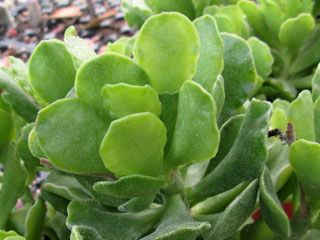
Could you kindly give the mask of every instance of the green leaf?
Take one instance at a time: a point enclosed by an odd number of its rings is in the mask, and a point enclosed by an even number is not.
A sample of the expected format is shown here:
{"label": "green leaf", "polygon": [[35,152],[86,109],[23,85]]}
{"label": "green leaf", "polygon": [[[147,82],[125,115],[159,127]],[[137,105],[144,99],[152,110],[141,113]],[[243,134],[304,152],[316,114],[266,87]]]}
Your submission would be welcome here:
{"label": "green leaf", "polygon": [[197,65],[197,69],[196,73],[192,79],[200,84],[208,91],[210,91],[219,74],[223,71],[223,54],[224,50],[223,43],[221,38],[215,21],[213,17],[209,16],[204,16],[199,18],[194,21],[194,25],[199,35],[200,41],[200,56]]}
{"label": "green leaf", "polygon": [[319,64],[316,71],[313,76],[312,81],[312,96],[313,102],[317,102],[315,101],[319,98],[320,94],[320,62]]}
{"label": "green leaf", "polygon": [[175,94],[165,94],[159,95],[159,98],[162,105],[162,111],[160,117],[161,121],[165,124],[167,131],[167,141],[165,147],[164,152],[167,153],[171,145],[172,139],[174,133],[174,129],[176,124],[177,113],[178,109],[178,102],[179,94],[177,93]]}
{"label": "green leaf", "polygon": [[59,173],[52,172],[47,178],[44,184],[43,185],[43,189],[44,189],[52,193],[54,193],[69,200],[74,200],[72,199],[81,200],[87,200],[92,199],[81,189],[81,185],[72,177],[58,174]]}
{"label": "green leaf", "polygon": [[222,32],[226,32],[234,34],[236,34],[235,26],[232,22],[230,18],[231,17],[229,17],[225,15],[213,15],[214,18],[217,24],[219,32],[222,33]]}
{"label": "green leaf", "polygon": [[320,177],[319,173],[320,165],[320,144],[300,139],[293,143],[290,148],[290,162],[296,174],[302,185],[303,189],[306,193],[307,199],[313,206],[319,208],[320,204]]}
{"label": "green leaf", "polygon": [[8,232],[0,230],[0,240],[5,240],[9,237],[19,236],[16,232],[12,231],[8,231]]}
{"label": "green leaf", "polygon": [[293,123],[294,130],[296,135],[297,139],[305,139],[311,141],[315,141],[314,117],[313,104],[311,93],[308,90],[304,90],[304,91],[300,93],[297,99],[293,101],[290,105],[289,111],[289,115],[288,120]]}
{"label": "green leaf", "polygon": [[272,115],[270,121],[270,126],[272,129],[276,129],[277,128],[283,130],[281,131],[285,131],[286,130],[286,126],[288,121],[286,113],[282,109],[274,108],[274,112],[273,110]]}
{"label": "green leaf", "polygon": [[301,0],[284,0],[283,3],[284,6],[283,9],[285,13],[287,18],[293,18],[299,15],[302,5]]}
{"label": "green leaf", "polygon": [[97,56],[95,52],[94,51],[85,40],[76,36],[68,36],[64,38],[65,46],[67,50],[70,54],[72,58],[73,64],[76,71],[86,62]]}
{"label": "green leaf", "polygon": [[136,240],[152,230],[154,226],[158,223],[162,215],[163,211],[163,207],[145,210],[137,213],[114,213],[108,212],[102,208],[96,203],[93,201],[83,201],[73,200],[68,207],[68,212],[67,225],[70,230],[74,226],[78,226],[79,233],[80,233],[84,240],[101,240],[105,239],[112,240],[116,240],[131,239]]}
{"label": "green leaf", "polygon": [[263,15],[268,27],[275,37],[278,38],[280,27],[285,20],[286,19],[285,15],[281,10],[279,6],[271,0],[264,0],[261,5],[260,11]]}
{"label": "green leaf", "polygon": [[315,119],[314,124],[315,134],[316,140],[319,144],[320,142],[320,120],[319,122],[320,116],[320,98],[319,96],[317,100],[314,104],[314,115]]}
{"label": "green leaf", "polygon": [[[163,93],[167,92],[172,93],[177,92],[186,80],[191,80],[197,69],[197,62],[199,57],[200,41],[195,28],[191,22],[184,16],[178,13],[163,13],[151,17],[147,20],[141,29],[136,41],[135,50],[135,57],[139,65],[146,71],[150,78],[152,85],[159,93]],[[161,0],[162,3],[166,1]]]}
{"label": "green leaf", "polygon": [[25,226],[26,231],[25,236],[26,240],[41,240],[42,238],[42,231],[44,226],[44,222],[46,215],[47,211],[45,203],[45,202],[40,195],[34,204],[29,210],[27,216]]}
{"label": "green leaf", "polygon": [[219,194],[212,197],[210,197],[203,201],[193,206],[191,210],[195,215],[203,215],[217,213],[223,212],[228,205],[250,184],[247,182],[242,182],[234,188],[231,189],[225,192]]}
{"label": "green leaf", "polygon": [[113,85],[107,84],[102,88],[101,93],[103,100],[104,107],[109,111],[109,115],[114,118],[120,118],[132,114],[146,112],[150,112],[158,116],[161,114],[161,104],[157,93],[150,85],[140,86],[130,85],[122,83]]}
{"label": "green leaf", "polygon": [[80,175],[76,176],[77,181],[81,186],[81,188],[84,192],[101,205],[103,205],[111,207],[117,207],[127,201],[127,199],[120,198],[104,194],[98,193],[98,192],[94,190],[94,184],[100,181],[102,181],[106,179],[104,178],[99,177],[83,176],[78,176]]}
{"label": "green leaf", "polygon": [[72,229],[70,239],[73,240],[84,240],[80,233],[79,227],[75,225],[72,227]]}
{"label": "green leaf", "polygon": [[195,18],[195,10],[193,5],[192,0],[147,0],[152,9],[157,13],[174,11],[175,12],[179,12],[183,14],[192,20]]}
{"label": "green leaf", "polygon": [[217,110],[217,116],[216,118],[218,119],[222,110],[225,100],[225,99],[224,80],[222,76],[223,75],[218,75],[218,77],[213,86],[211,93],[215,101]]}
{"label": "green leaf", "polygon": [[15,131],[14,125],[14,121],[12,117],[9,113],[2,109],[0,109],[0,147],[3,143],[4,144],[13,140],[14,139]]}
{"label": "green leaf", "polygon": [[310,229],[307,233],[301,240],[316,240],[320,238],[320,230],[312,229]]}
{"label": "green leaf", "polygon": [[12,77],[23,90],[26,93],[30,95],[34,94],[29,81],[28,65],[21,60],[21,59],[10,56],[10,72]]}
{"label": "green leaf", "polygon": [[[130,57],[132,53],[132,48],[135,42],[136,38],[137,37],[128,38],[130,37],[122,37],[116,41],[112,43],[108,43],[108,44],[105,51],[108,52],[110,52],[119,53],[128,57]],[[121,2],[124,3],[124,2],[125,1]]]}
{"label": "green leaf", "polygon": [[164,185],[164,181],[160,178],[153,177],[141,175],[130,175],[121,178],[115,182],[109,181],[103,181],[95,183],[94,190],[100,193],[105,194],[112,196],[124,198],[128,198],[143,197],[147,195],[155,194]]}
{"label": "green leaf", "polygon": [[176,194],[178,195],[173,195],[168,198],[166,209],[160,223],[155,232],[141,239],[142,240],[153,240],[176,239],[192,240],[210,228],[210,224],[206,222],[197,222],[192,219],[187,209],[182,200],[180,195]]}
{"label": "green leaf", "polygon": [[24,161],[28,164],[30,164],[36,166],[40,166],[40,162],[38,158],[33,156],[29,149],[28,142],[29,135],[31,131],[32,131],[34,127],[34,123],[30,124],[28,124],[24,127],[21,129],[21,133],[20,137],[17,142],[17,147],[19,155],[22,159]]}
{"label": "green leaf", "polygon": [[49,192],[44,189],[41,190],[41,195],[46,202],[50,203],[55,210],[65,215],[68,215],[67,211],[67,207],[68,207],[70,201],[60,196],[53,193]]}
{"label": "green leaf", "polygon": [[14,208],[18,199],[23,195],[25,187],[26,176],[26,172],[24,167],[22,166],[14,145],[10,144],[4,144],[0,149],[0,158],[3,162],[4,170],[5,168],[2,184],[0,199],[0,207],[1,211],[0,218],[0,229],[3,229],[6,225],[12,209]]}
{"label": "green leaf", "polygon": [[39,141],[35,131],[35,128],[33,128],[29,134],[28,141],[28,147],[32,155],[40,159],[41,158],[46,158],[46,156],[43,151],[39,143]]}
{"label": "green leaf", "polygon": [[133,198],[128,201],[125,203],[119,206],[118,205],[118,210],[122,212],[138,212],[144,210],[150,206],[155,198],[155,196],[156,195],[153,194],[149,195],[142,197]]}
{"label": "green leaf", "polygon": [[245,115],[238,115],[231,118],[220,128],[220,132],[221,138],[217,155],[212,159],[211,159],[208,167],[206,171],[206,174],[210,173],[213,169],[215,169],[226,156],[227,155],[234,144],[235,140],[237,137],[242,123],[245,117]]}
{"label": "green leaf", "polygon": [[122,176],[133,174],[139,174],[153,176],[157,176],[162,172],[163,166],[163,151],[166,141],[166,129],[163,123],[152,113],[139,113],[137,114],[130,115],[112,122],[101,144],[100,151],[100,155],[106,167],[111,171],[117,175]]}
{"label": "green leaf", "polygon": [[248,41],[249,44],[252,50],[252,52],[257,72],[257,74],[261,76],[262,78],[266,78],[270,75],[272,71],[272,67],[274,60],[270,50],[269,46],[257,38],[255,37],[251,37]]}
{"label": "green leaf", "polygon": [[260,201],[262,217],[270,228],[284,238],[287,239],[289,238],[290,230],[289,220],[286,214],[282,208],[279,200],[277,196],[275,187],[273,185],[270,174],[266,166],[263,171],[259,181],[260,193]]}
{"label": "green leaf", "polygon": [[306,42],[302,48],[301,48],[299,53],[292,65],[290,69],[290,74],[294,74],[298,73],[315,64],[318,64],[320,59],[320,27],[316,24],[315,28],[311,36],[306,41]]}
{"label": "green leaf", "polygon": [[[288,145],[284,145],[282,141],[276,140],[271,146],[268,150],[268,157],[266,161],[266,165],[270,171],[272,182],[277,192],[286,182],[287,182],[292,173],[292,168],[289,162],[289,147]],[[281,111],[283,111],[279,109],[275,109]],[[284,131],[287,128],[283,128]]]}
{"label": "green leaf", "polygon": [[101,88],[106,84],[110,84],[125,83],[135,85],[144,85],[148,83],[149,79],[145,72],[131,59],[122,55],[114,53],[107,53],[98,56],[94,58],[82,65],[77,74],[75,86],[76,94],[81,98],[87,103],[95,107],[101,113],[107,114],[107,112],[103,106],[103,99],[101,95]]}
{"label": "green leaf", "polygon": [[197,83],[190,81],[186,81],[180,90],[179,97],[179,102],[177,120],[170,148],[165,158],[165,165],[173,167],[194,162],[199,162],[208,160],[215,156],[219,146],[220,136],[216,121],[216,106],[213,97]]}
{"label": "green leaf", "polygon": [[67,50],[64,43],[56,40],[48,40],[44,41],[41,41],[32,54],[29,63],[29,78],[33,89],[40,98],[47,103],[51,103],[58,99],[64,98],[72,87],[74,83],[75,79],[76,72],[73,65],[71,56]]}
{"label": "green leaf", "polygon": [[232,235],[251,215],[255,205],[258,189],[258,182],[259,181],[255,180],[247,186],[238,197],[237,197],[232,201],[219,218],[215,226],[210,232],[208,239],[212,240],[225,239]]}
{"label": "green leaf", "polygon": [[75,27],[74,26],[69,26],[66,30],[65,29],[64,38],[68,37],[77,36],[77,32]]}
{"label": "green leaf", "polygon": [[148,17],[150,17],[152,13],[152,9],[146,4],[145,0],[123,0],[121,4],[122,9],[125,13],[125,19],[131,28],[138,29],[141,27]]}
{"label": "green leaf", "polygon": [[248,22],[253,29],[255,34],[260,38],[265,41],[272,47],[274,48],[278,46],[277,40],[276,39],[272,34],[269,29],[265,21],[264,16],[261,11],[258,7],[255,2],[251,1],[243,0],[238,3],[242,10],[245,14],[247,18]]}
{"label": "green leaf", "polygon": [[262,239],[265,240],[279,240],[279,235],[273,232],[263,220],[261,217],[258,220],[252,224],[246,226],[242,229],[241,234],[241,239],[252,240]]}
{"label": "green leaf", "polygon": [[291,55],[296,55],[294,54],[298,53],[299,49],[304,43],[307,38],[312,32],[314,28],[315,24],[314,18],[313,18],[311,14],[300,14],[298,17],[291,19],[286,20],[281,26],[279,35],[280,41],[283,45],[287,47],[288,50]]}
{"label": "green leaf", "polygon": [[[70,234],[70,230],[66,227],[66,216],[58,212],[56,212],[53,217],[51,215],[49,221],[47,221],[47,225],[49,225],[55,232],[59,240],[60,239],[69,239]],[[48,208],[48,216],[50,210]],[[44,229],[44,232],[46,232],[46,229]]]}
{"label": "green leaf", "polygon": [[209,0],[192,0],[192,2],[194,6],[196,13],[196,17],[201,17],[201,16],[205,14],[203,14],[206,7],[209,6],[211,1]]}
{"label": "green leaf", "polygon": [[251,50],[247,42],[241,38],[227,33],[222,33],[221,35],[224,42],[225,51],[224,54],[224,69],[222,75],[224,77],[225,91],[225,103],[222,110],[219,120],[220,125],[229,119],[233,115],[234,115],[239,107],[247,100],[255,85],[257,75]]}
{"label": "green leaf", "polygon": [[103,173],[107,172],[99,155],[99,147],[104,135],[107,130],[109,122],[100,117],[93,108],[86,105],[81,99],[75,98],[70,98],[57,101],[43,109],[39,113],[36,124],[35,129],[41,148],[52,164],[59,169],[73,173]]}
{"label": "green leaf", "polygon": [[6,73],[2,70],[0,68],[0,88],[3,92],[2,93],[3,100],[12,107],[15,112],[28,122],[32,122],[35,121],[36,116],[39,109],[37,106],[28,95],[26,95],[20,87],[14,83],[13,79]]}
{"label": "green leaf", "polygon": [[272,107],[270,103],[256,100],[253,100],[248,108],[247,113],[240,128],[239,133],[231,149],[222,162],[210,173],[191,189],[188,195],[189,199],[199,199],[205,197],[209,197],[226,191],[236,186],[244,181],[252,181],[260,176],[263,169],[264,162],[267,156],[267,152],[265,144]]}

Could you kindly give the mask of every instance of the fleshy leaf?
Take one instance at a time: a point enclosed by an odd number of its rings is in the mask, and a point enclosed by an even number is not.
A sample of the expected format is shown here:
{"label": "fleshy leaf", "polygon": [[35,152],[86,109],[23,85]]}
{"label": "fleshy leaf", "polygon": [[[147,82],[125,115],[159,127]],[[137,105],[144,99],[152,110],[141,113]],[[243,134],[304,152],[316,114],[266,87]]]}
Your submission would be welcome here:
{"label": "fleshy leaf", "polygon": [[148,208],[155,198],[155,196],[154,194],[143,197],[139,197],[130,199],[129,201],[119,206],[118,205],[118,210],[122,212],[138,212]]}
{"label": "fleshy leaf", "polygon": [[272,183],[270,174],[267,168],[265,167],[260,178],[259,184],[260,190],[260,201],[262,217],[273,231],[277,233],[284,238],[287,239],[289,238],[290,230],[289,220],[286,214],[282,208],[279,200],[276,193],[276,190]]}
{"label": "fleshy leaf", "polygon": [[278,44],[276,40],[269,30],[269,29],[264,19],[263,15],[257,6],[255,2],[251,1],[243,0],[238,3],[241,8],[246,15],[248,21],[251,27],[253,28],[254,32],[257,36],[265,41],[273,47],[276,47]]}
{"label": "fleshy leaf", "polygon": [[109,181],[104,181],[95,183],[94,190],[100,193],[118,197],[125,198],[143,197],[144,196],[154,194],[164,185],[164,181],[162,179],[148,176],[140,175],[130,175],[121,178],[115,182]]}
{"label": "fleshy leaf", "polygon": [[103,205],[113,207],[117,207],[122,204],[128,201],[127,200],[127,199],[120,198],[112,196],[106,194],[98,193],[98,192],[94,190],[94,184],[100,181],[102,181],[106,179],[104,178],[99,177],[81,176],[76,176],[77,181],[81,186],[82,190],[93,199],[101,205]]}
{"label": "fleshy leaf", "polygon": [[248,41],[249,44],[252,50],[252,52],[257,72],[257,74],[261,76],[262,78],[266,78],[270,75],[272,71],[272,67],[274,60],[270,50],[269,46],[257,38],[255,37],[251,37]]}
{"label": "fleshy leaf", "polygon": [[101,88],[106,84],[110,84],[125,83],[135,85],[146,85],[149,81],[148,77],[144,71],[131,59],[125,56],[119,54],[113,53],[107,53],[98,56],[85,63],[78,71],[76,79],[75,88],[77,95],[90,105],[94,106],[101,113],[107,113],[103,106],[103,99],[101,95],[100,96]]}
{"label": "fleshy leaf", "polygon": [[319,98],[320,94],[320,62],[315,73],[312,79],[312,96],[313,102],[317,102],[315,101]]}
{"label": "fleshy leaf", "polygon": [[167,141],[166,143],[164,152],[167,153],[170,146],[171,146],[172,138],[174,133],[174,129],[176,124],[177,113],[178,109],[178,102],[179,94],[177,93],[175,94],[165,94],[159,95],[159,98],[162,105],[162,111],[160,117],[160,118],[165,125],[167,130]]}
{"label": "fleshy leaf", "polygon": [[223,75],[218,75],[218,77],[214,84],[212,89],[211,92],[215,101],[217,110],[217,116],[216,118],[218,119],[222,110],[225,100],[225,99],[224,80],[222,76]]}
{"label": "fleshy leaf", "polygon": [[212,240],[225,239],[231,236],[250,216],[254,208],[256,201],[258,189],[258,182],[259,181],[255,180],[247,186],[241,193],[241,194],[236,197],[225,210],[219,218],[216,224],[210,232],[208,239]]}
{"label": "fleshy leaf", "polygon": [[39,166],[40,164],[40,162],[38,158],[33,156],[29,149],[28,142],[29,135],[31,131],[32,131],[34,127],[34,123],[27,125],[21,129],[21,133],[20,137],[17,142],[17,146],[18,152],[21,158],[27,163],[32,165]]}
{"label": "fleshy leaf", "polygon": [[21,60],[21,59],[10,56],[10,72],[12,77],[23,90],[25,92],[30,95],[34,94],[33,93],[33,91],[31,88],[30,81],[29,83],[28,65]]}
{"label": "fleshy leaf", "polygon": [[80,233],[79,227],[76,225],[75,224],[72,228],[70,239],[71,240],[84,240]]}
{"label": "fleshy leaf", "polygon": [[29,63],[29,78],[33,89],[40,98],[47,103],[51,103],[57,100],[65,97],[69,90],[73,87],[75,79],[76,72],[73,65],[71,56],[67,50],[64,43],[56,40],[48,40],[44,41],[41,41],[32,54]]}
{"label": "fleshy leaf", "polygon": [[12,144],[4,144],[0,149],[0,158],[3,162],[3,165],[5,169],[2,184],[0,199],[0,207],[1,211],[0,218],[0,229],[3,229],[6,225],[12,209],[15,207],[17,201],[24,193],[26,177],[26,173],[25,169],[20,162],[18,155],[15,148]]}
{"label": "fleshy leaf", "polygon": [[300,14],[299,16],[293,19],[289,19],[282,24],[281,26],[279,35],[280,41],[283,45],[287,47],[288,51],[293,55],[295,55],[299,50],[299,49],[305,41],[306,39],[312,31],[315,25],[314,19],[311,14]]}
{"label": "fleshy leaf", "polygon": [[207,91],[211,91],[212,87],[218,76],[222,72],[223,68],[223,55],[224,49],[222,40],[215,21],[213,17],[209,16],[204,16],[199,18],[194,21],[194,25],[199,35],[200,39],[200,56],[197,65],[197,69],[196,73],[192,79],[202,85]]}
{"label": "fleshy leaf", "polygon": [[296,174],[302,185],[304,191],[305,191],[307,198],[313,206],[318,208],[320,205],[320,177],[319,173],[320,165],[320,144],[300,139],[293,143],[290,148],[290,162]]}
{"label": "fleshy leaf", "polygon": [[290,73],[293,74],[298,73],[315,64],[318,64],[320,59],[320,53],[319,55],[320,49],[320,25],[319,27],[317,23],[311,37],[307,40],[303,47],[301,48],[299,53],[292,65],[290,69]]}
{"label": "fleshy leaf", "polygon": [[235,26],[232,22],[230,18],[231,17],[229,17],[225,15],[214,15],[214,17],[216,21],[218,28],[218,29],[220,33],[224,32],[233,33],[231,34],[236,34]]}
{"label": "fleshy leaf", "polygon": [[74,225],[78,226],[79,232],[82,236],[84,240],[104,240],[102,239],[117,240],[129,239],[138,240],[142,236],[149,232],[159,221],[163,212],[163,207],[145,210],[137,213],[114,213],[106,211],[93,201],[83,201],[73,200],[68,207],[68,211],[67,226],[71,229]]}
{"label": "fleshy leaf", "polygon": [[0,109],[0,146],[5,143],[11,142],[14,138],[15,130],[14,125],[14,121],[12,117],[9,113],[2,109]]}
{"label": "fleshy leaf", "polygon": [[122,176],[133,174],[140,174],[152,176],[157,176],[162,172],[163,166],[163,151],[166,141],[166,129],[163,123],[152,113],[139,113],[137,114],[130,115],[112,122],[108,131],[101,144],[100,151],[100,155],[106,167],[117,175]]}
{"label": "fleshy leaf", "polygon": [[220,136],[216,121],[216,106],[213,97],[197,83],[190,81],[186,81],[180,90],[179,97],[179,102],[177,120],[173,135],[172,142],[165,160],[165,164],[168,166],[177,166],[195,162],[199,162],[208,160],[215,156],[219,146]]}
{"label": "fleshy leaf", "polygon": [[217,155],[212,159],[211,159],[208,167],[206,171],[206,174],[210,173],[213,169],[217,167],[220,163],[226,156],[229,152],[233,145],[235,140],[237,137],[242,123],[245,117],[245,115],[238,115],[231,118],[221,127],[220,132],[221,138]]}
{"label": "fleshy leaf", "polygon": [[206,222],[197,222],[192,219],[187,209],[182,200],[180,195],[176,194],[178,195],[173,195],[168,198],[167,206],[161,221],[155,232],[141,239],[142,240],[153,240],[176,239],[192,240],[210,228],[210,224]]}
{"label": "fleshy leaf", "polygon": [[[128,38],[130,37],[122,37],[116,41],[112,43],[108,43],[108,44],[105,51],[107,52],[111,52],[123,54],[124,55],[130,57],[132,53],[132,48],[135,42],[136,37]],[[124,2],[123,0],[122,4]]]}
{"label": "fleshy leaf", "polygon": [[200,48],[200,41],[195,28],[191,22],[184,16],[178,13],[164,13],[150,17],[141,29],[136,41],[135,50],[135,57],[139,65],[146,71],[150,78],[152,85],[159,93],[163,93],[167,92],[172,93],[177,92],[186,80],[190,80],[196,72]]}
{"label": "fleshy leaf", "polygon": [[205,8],[210,5],[211,1],[212,0],[192,0],[192,2],[194,6],[196,13],[196,17],[198,17],[202,16]]}
{"label": "fleshy leaf", "polygon": [[283,4],[283,9],[285,13],[287,18],[292,18],[296,17],[299,13],[302,6],[301,7],[301,0],[285,0],[281,3]]}
{"label": "fleshy leaf", "polygon": [[87,200],[91,198],[88,195],[82,191],[81,186],[74,178],[68,176],[60,175],[56,173],[52,172],[47,178],[44,184],[43,183],[43,188],[48,191],[56,194],[69,200],[75,200],[73,199],[82,200]]}
{"label": "fleshy leaf", "polygon": [[102,173],[107,172],[99,155],[99,146],[108,127],[108,122],[99,116],[93,108],[85,104],[81,99],[75,98],[70,98],[57,101],[43,109],[39,113],[36,124],[35,129],[41,148],[52,164],[59,169],[73,173]]}
{"label": "fleshy leaf", "polygon": [[293,101],[290,105],[289,111],[289,115],[288,120],[293,123],[295,134],[298,139],[305,139],[311,141],[315,141],[314,117],[313,104],[311,93],[307,90],[305,90],[299,94],[298,98]]}
{"label": "fleshy leaf", "polygon": [[277,128],[282,130],[283,132],[286,128],[286,126],[288,121],[286,113],[281,109],[275,108],[272,114],[270,121],[270,126],[272,129],[276,129]]}
{"label": "fleshy leaf", "polygon": [[256,100],[253,100],[248,108],[247,113],[240,128],[239,133],[231,149],[222,162],[210,173],[195,186],[191,190],[188,195],[189,199],[197,199],[212,196],[228,190],[234,187],[244,181],[251,181],[259,177],[263,169],[264,162],[267,156],[267,152],[265,144],[272,107],[270,103]]}
{"label": "fleshy leaf", "polygon": [[207,199],[199,203],[198,203],[192,207],[192,212],[196,215],[203,215],[216,213],[223,212],[226,207],[246,188],[249,184],[250,183],[244,182],[238,185],[234,188],[227,191],[219,194],[215,196],[207,198]]}
{"label": "fleshy leaf", "polygon": [[231,116],[235,114],[238,108],[247,100],[255,85],[257,75],[256,72],[253,57],[249,46],[247,42],[241,38],[227,33],[222,33],[221,35],[224,42],[225,51],[224,54],[224,69],[222,75],[224,77],[225,93],[225,103],[221,113],[219,121],[220,125],[227,121]]}
{"label": "fleshy leaf", "polygon": [[85,40],[76,36],[68,36],[64,38],[65,45],[67,50],[70,54],[72,58],[73,64],[75,69],[78,70],[82,64],[97,56],[95,52],[94,51]]}
{"label": "fleshy leaf", "polygon": [[278,36],[280,29],[281,24],[285,21],[285,14],[281,11],[280,7],[276,3],[271,0],[264,0],[262,2],[260,10],[263,15],[268,27],[276,38],[278,38]]}
{"label": "fleshy leaf", "polygon": [[29,209],[26,220],[25,227],[26,230],[25,235],[26,240],[41,240],[42,238],[42,230],[44,226],[47,209],[45,203],[45,202],[41,196],[39,196],[33,206]]}
{"label": "fleshy leaf", "polygon": [[122,9],[125,13],[125,18],[130,27],[137,29],[141,29],[140,28],[148,17],[150,17],[152,13],[152,9],[146,4],[145,0],[123,0],[121,4]]}
{"label": "fleshy leaf", "polygon": [[20,87],[14,83],[13,79],[6,73],[1,69],[0,70],[0,90],[3,90],[2,95],[4,101],[12,107],[15,112],[21,116],[24,120],[28,122],[32,122],[35,121],[36,116],[39,109],[38,107],[32,100],[28,95],[26,95]]}
{"label": "fleshy leaf", "polygon": [[[287,182],[292,173],[292,168],[289,162],[289,147],[288,145],[284,145],[282,142],[277,140],[272,145],[268,150],[268,157],[266,161],[266,165],[269,169],[272,182],[277,192],[286,182]],[[283,128],[283,133],[284,131],[287,128]],[[281,109],[277,109],[275,110],[279,110]]]}
{"label": "fleshy leaf", "polygon": [[114,118],[120,118],[132,114],[145,112],[149,112],[153,113],[158,117],[161,113],[161,104],[157,93],[152,87],[148,85],[142,86],[130,85],[122,83],[113,85],[107,84],[102,88],[101,93],[102,97],[104,98],[103,103],[105,108],[109,111],[109,115]]}
{"label": "fleshy leaf", "polygon": [[317,100],[314,104],[314,115],[315,119],[314,124],[316,141],[319,143],[320,143],[320,120],[319,122],[320,116],[320,98],[319,96]]}
{"label": "fleshy leaf", "polygon": [[181,13],[188,17],[189,19],[193,20],[195,16],[195,10],[193,5],[192,0],[173,0],[175,1],[169,0],[147,0],[152,9],[157,13],[172,11]]}
{"label": "fleshy leaf", "polygon": [[35,128],[33,128],[29,134],[28,141],[28,147],[32,155],[40,159],[41,158],[47,158],[42,149],[39,143],[38,138],[35,131]]}

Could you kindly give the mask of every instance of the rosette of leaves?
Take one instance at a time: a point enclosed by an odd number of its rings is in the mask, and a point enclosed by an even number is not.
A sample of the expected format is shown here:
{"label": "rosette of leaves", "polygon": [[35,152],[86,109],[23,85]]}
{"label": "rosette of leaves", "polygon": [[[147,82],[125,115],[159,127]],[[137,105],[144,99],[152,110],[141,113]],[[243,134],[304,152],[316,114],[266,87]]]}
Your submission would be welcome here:
{"label": "rosette of leaves", "polygon": [[[264,62],[265,56],[271,56],[269,48],[258,39],[252,40],[264,49],[263,56],[254,51],[249,41],[230,33],[219,33],[215,17],[204,16],[192,22],[180,13],[163,13],[149,17],[136,37],[123,40],[118,46],[110,47],[106,53],[97,56],[84,40],[76,36],[75,29],[71,27],[66,31],[64,41],[52,40],[42,41],[36,48],[26,66],[20,62],[25,71],[23,81],[15,76],[13,63],[10,69],[1,70],[0,81],[5,110],[9,117],[18,114],[26,121],[17,141],[12,132],[0,132],[3,139],[1,159],[4,169],[0,199],[0,226],[4,239],[14,238],[36,240],[45,236],[51,239],[113,240],[136,239],[221,239],[236,238],[247,239],[247,234],[264,234],[276,238],[303,237],[316,236],[318,232],[318,194],[311,192],[318,180],[318,144],[300,135],[302,119],[295,112],[307,110],[299,102],[310,104],[302,92],[298,99],[290,104],[283,101],[272,104],[266,101],[251,99],[261,85],[260,76],[271,68],[272,56]],[[278,140],[267,140],[269,125],[276,127],[286,121],[277,119],[276,110],[288,104],[292,111],[280,113],[294,123],[299,140],[290,146],[290,150]],[[34,198],[27,187],[34,177],[33,173],[39,169],[50,172],[38,197]],[[298,215],[305,206],[311,207],[307,217],[299,215],[291,223],[282,208],[280,203],[290,198],[294,199]],[[312,167],[300,167],[302,159],[294,154],[301,149],[312,162]],[[263,217],[252,225],[251,215],[260,206]],[[18,197],[23,202],[23,208],[14,209]],[[318,88],[316,73],[313,94],[316,99]],[[7,120],[2,123],[6,131],[11,122]],[[313,136],[317,136],[317,126],[314,119]],[[313,116],[317,116],[318,112],[314,107]],[[271,117],[273,106],[275,110]]]}
{"label": "rosette of leaves", "polygon": [[150,15],[164,11],[176,11],[180,12],[193,20],[197,17],[208,14],[214,16],[220,32],[226,32],[238,35],[248,40],[253,52],[266,60],[270,60],[270,56],[266,55],[264,49],[267,47],[256,41],[256,37],[271,48],[274,61],[271,71],[257,67],[257,70],[263,71],[260,75],[261,87],[256,95],[260,98],[274,99],[280,97],[293,101],[297,94],[297,90],[311,89],[311,80],[315,70],[316,66],[320,60],[319,51],[320,46],[319,37],[319,27],[315,18],[320,13],[320,5],[318,1],[306,0],[286,0],[282,1],[270,0],[252,1],[248,0],[234,1],[211,1],[207,0],[181,1],[165,1],[149,0],[131,1],[123,1],[122,7],[126,14],[127,21],[132,27],[139,28],[142,24]]}

